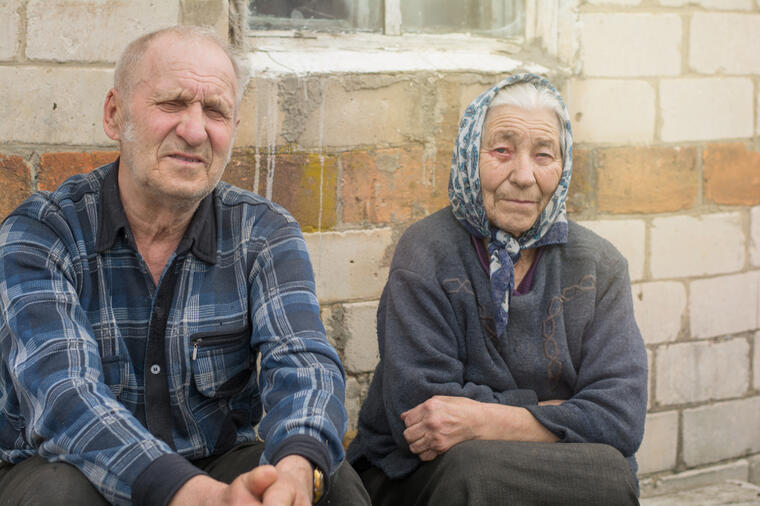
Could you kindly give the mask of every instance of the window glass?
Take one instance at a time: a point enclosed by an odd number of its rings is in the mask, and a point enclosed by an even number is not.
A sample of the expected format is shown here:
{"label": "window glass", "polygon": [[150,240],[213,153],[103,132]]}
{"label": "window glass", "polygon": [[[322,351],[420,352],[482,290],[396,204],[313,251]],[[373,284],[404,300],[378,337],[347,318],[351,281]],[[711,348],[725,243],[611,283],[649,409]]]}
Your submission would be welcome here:
{"label": "window glass", "polygon": [[466,32],[476,33],[482,35],[503,36],[514,35],[518,33],[522,26],[522,2],[514,0],[401,0],[401,32],[424,32],[433,33]]}
{"label": "window glass", "polygon": [[257,30],[302,29],[320,31],[381,31],[383,1],[379,0],[251,0],[249,4],[250,28]]}
{"label": "window glass", "polygon": [[519,34],[523,23],[522,0],[249,0],[250,27],[255,30],[298,30],[359,32],[364,31],[383,32],[383,21],[388,13],[401,12],[400,32],[437,33],[466,32],[480,35],[507,36]]}

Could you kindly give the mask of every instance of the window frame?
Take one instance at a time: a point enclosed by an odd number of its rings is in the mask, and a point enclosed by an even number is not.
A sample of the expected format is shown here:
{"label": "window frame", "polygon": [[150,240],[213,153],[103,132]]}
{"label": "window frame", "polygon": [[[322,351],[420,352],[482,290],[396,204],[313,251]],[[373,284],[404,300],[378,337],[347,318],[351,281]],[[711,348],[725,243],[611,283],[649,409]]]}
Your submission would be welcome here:
{"label": "window frame", "polygon": [[[415,70],[415,62],[425,60],[432,52],[439,61],[444,56],[452,64],[443,66],[441,70],[458,70],[496,72],[524,69],[541,74],[558,72],[570,76],[578,50],[576,42],[579,0],[522,0],[523,27],[522,34],[498,38],[466,33],[428,34],[413,32],[401,33],[401,0],[386,0],[385,32],[320,32],[305,30],[255,30],[248,27],[248,18],[239,21],[253,73],[289,74],[345,72],[380,73],[390,71],[435,70],[434,64],[424,62]],[[315,56],[319,57],[325,53],[342,58],[347,55],[363,61],[357,68],[347,69],[340,59],[333,57],[334,64],[304,62]],[[381,67],[376,69],[370,58],[371,55],[392,56],[397,63],[396,68]],[[538,40],[541,51],[538,60],[525,54],[526,45]],[[491,57],[473,62],[473,55]],[[494,68],[494,63],[503,66]]]}

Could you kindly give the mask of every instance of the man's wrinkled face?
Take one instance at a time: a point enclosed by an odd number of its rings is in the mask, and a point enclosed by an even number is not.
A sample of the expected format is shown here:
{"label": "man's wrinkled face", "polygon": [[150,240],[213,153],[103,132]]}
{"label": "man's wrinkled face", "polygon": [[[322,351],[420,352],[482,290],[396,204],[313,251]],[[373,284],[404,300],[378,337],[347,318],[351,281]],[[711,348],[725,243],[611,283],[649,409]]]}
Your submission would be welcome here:
{"label": "man's wrinkled face", "polygon": [[168,34],[153,41],[136,69],[135,81],[128,96],[122,96],[122,111],[118,138],[121,144],[121,165],[127,172],[120,171],[120,186],[129,186],[168,203],[190,203],[198,201],[211,192],[221,177],[230,156],[237,122],[236,99],[236,78],[233,66],[224,51],[208,40],[185,40]]}
{"label": "man's wrinkled face", "polygon": [[560,150],[558,118],[553,111],[546,109],[524,109],[509,105],[499,105],[490,109],[486,117],[479,158],[479,167],[482,196],[486,214],[492,225],[517,237],[531,228],[547,205],[559,182],[563,168]]}

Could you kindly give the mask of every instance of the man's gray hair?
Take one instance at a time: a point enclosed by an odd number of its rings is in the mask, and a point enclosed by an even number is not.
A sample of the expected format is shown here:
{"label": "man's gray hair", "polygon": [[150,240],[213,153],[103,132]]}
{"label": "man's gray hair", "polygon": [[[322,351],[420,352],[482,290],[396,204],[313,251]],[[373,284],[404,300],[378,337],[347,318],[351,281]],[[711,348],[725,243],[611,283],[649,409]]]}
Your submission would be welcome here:
{"label": "man's gray hair", "polygon": [[248,79],[247,67],[239,56],[212,30],[208,28],[195,26],[174,26],[155,31],[141,36],[128,44],[122,53],[116,65],[114,76],[114,88],[127,98],[131,94],[136,83],[132,75],[135,69],[140,63],[151,43],[157,38],[167,35],[173,35],[183,40],[198,40],[212,42],[225,52],[233,67],[236,79],[236,106],[240,105]]}
{"label": "man's gray hair", "polygon": [[522,82],[500,89],[489,104],[489,110],[494,107],[502,105],[509,105],[529,110],[542,109],[551,110],[556,114],[560,128],[559,135],[561,155],[564,166],[564,158],[566,151],[566,122],[569,122],[569,117],[559,100],[548,88],[538,88],[530,82]]}

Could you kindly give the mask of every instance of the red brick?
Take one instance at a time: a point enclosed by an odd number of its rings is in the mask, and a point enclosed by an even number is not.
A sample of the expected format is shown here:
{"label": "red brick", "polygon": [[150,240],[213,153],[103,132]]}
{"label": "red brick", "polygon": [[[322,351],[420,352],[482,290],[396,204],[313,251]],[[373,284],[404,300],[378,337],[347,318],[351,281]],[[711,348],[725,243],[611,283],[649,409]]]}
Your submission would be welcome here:
{"label": "red brick", "polygon": [[697,153],[694,147],[622,147],[598,150],[596,158],[597,196],[598,210],[602,212],[619,213],[650,213],[669,212],[691,208],[697,203],[698,185],[698,174],[696,166]]}
{"label": "red brick", "polygon": [[342,187],[343,223],[371,223],[375,224],[402,223],[418,219],[448,204],[447,188],[451,155],[450,151],[433,152],[432,156],[426,154],[422,146],[415,146],[404,149],[395,148],[366,151],[355,151],[342,154],[340,158],[343,170]]}
{"label": "red brick", "polygon": [[[273,174],[271,184],[271,200],[286,208],[298,221],[305,232],[332,229],[337,221],[337,162],[334,155],[311,153],[280,153],[273,154]],[[270,155],[261,152],[259,158],[259,186],[255,189],[256,153],[251,150],[235,151],[225,173],[224,179],[233,184],[266,196],[268,181],[268,162]]]}
{"label": "red brick", "polygon": [[30,195],[31,190],[29,169],[21,157],[15,156],[5,156],[0,153],[0,186],[3,189],[0,198],[0,219],[3,219],[21,203],[24,199]]}
{"label": "red brick", "polygon": [[755,205],[760,204],[760,153],[747,150],[744,144],[736,143],[709,146],[703,153],[703,171],[705,199],[710,202],[727,205]]}
{"label": "red brick", "polygon": [[[247,149],[235,149],[222,177],[222,180],[246,190],[258,192],[254,187],[256,164],[256,156],[255,151]],[[259,155],[259,164],[266,165],[266,155]]]}
{"label": "red brick", "polygon": [[54,190],[67,178],[75,174],[86,173],[98,167],[114,161],[119,155],[119,151],[97,151],[93,152],[61,152],[45,153],[41,156],[40,167],[37,177],[38,186],[39,190]]}
{"label": "red brick", "polygon": [[594,191],[592,180],[591,151],[586,149],[580,149],[574,148],[573,152],[572,177],[567,199],[567,209],[568,213],[579,213],[593,207]]}

